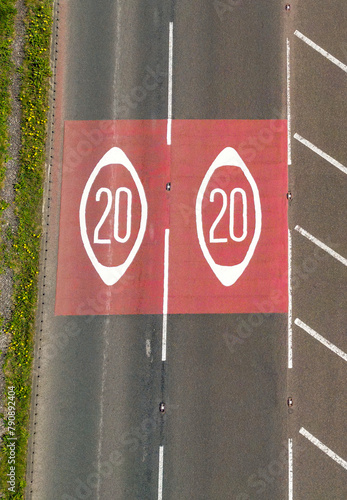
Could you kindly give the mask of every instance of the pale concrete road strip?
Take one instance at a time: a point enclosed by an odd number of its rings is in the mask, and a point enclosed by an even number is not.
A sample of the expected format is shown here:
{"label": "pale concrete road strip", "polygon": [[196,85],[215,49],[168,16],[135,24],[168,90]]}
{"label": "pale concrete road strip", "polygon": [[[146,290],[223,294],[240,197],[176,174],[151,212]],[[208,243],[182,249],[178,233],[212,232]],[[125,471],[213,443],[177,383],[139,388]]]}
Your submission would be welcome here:
{"label": "pale concrete road strip", "polygon": [[314,330],[303,322],[298,318],[296,318],[295,323],[298,326],[304,330],[310,335],[321,343],[326,347],[343,359],[347,362],[347,354],[337,347]]}
{"label": "pale concrete road strip", "polygon": [[173,22],[170,22],[169,27],[169,53],[168,76],[168,111],[167,134],[167,145],[171,145],[171,141],[172,119],[172,86],[173,64]]}
{"label": "pale concrete road strip", "polygon": [[292,162],[291,157],[291,111],[290,90],[290,43],[287,37],[287,93],[287,120],[288,134],[287,138],[288,142],[288,165],[291,165]]}
{"label": "pale concrete road strip", "polygon": [[292,238],[290,230],[288,230],[288,369],[292,369],[293,365],[292,339]]}
{"label": "pale concrete road strip", "polygon": [[293,500],[293,442],[291,438],[289,438],[288,441],[288,498],[289,500]]}
{"label": "pale concrete road strip", "polygon": [[302,427],[299,432],[322,451],[325,453],[337,463],[345,469],[347,470],[347,462],[335,453],[315,437],[312,434]]}
{"label": "pale concrete road strip", "polygon": [[163,466],[164,450],[164,446],[160,446],[159,449],[159,466],[158,485],[158,500],[162,500],[163,496]]}
{"label": "pale concrete road strip", "polygon": [[294,138],[310,149],[318,155],[346,174],[347,174],[347,168],[329,155],[324,152],[309,141],[305,139],[301,136],[295,132],[294,137]]}
{"label": "pale concrete road strip", "polygon": [[162,340],[162,361],[166,361],[167,333],[167,323],[168,301],[168,289],[169,267],[169,238],[170,230],[165,228],[164,258],[164,273],[163,296],[163,317]]}
{"label": "pale concrete road strip", "polygon": [[325,57],[330,61],[336,65],[341,69],[347,73],[347,66],[330,54],[307,37],[297,30],[296,30],[294,34],[303,41],[315,50]]}
{"label": "pale concrete road strip", "polygon": [[342,256],[329,247],[318,239],[309,233],[298,225],[295,228],[296,232],[297,231],[302,235],[328,253],[333,257],[346,266],[347,266],[347,259]]}

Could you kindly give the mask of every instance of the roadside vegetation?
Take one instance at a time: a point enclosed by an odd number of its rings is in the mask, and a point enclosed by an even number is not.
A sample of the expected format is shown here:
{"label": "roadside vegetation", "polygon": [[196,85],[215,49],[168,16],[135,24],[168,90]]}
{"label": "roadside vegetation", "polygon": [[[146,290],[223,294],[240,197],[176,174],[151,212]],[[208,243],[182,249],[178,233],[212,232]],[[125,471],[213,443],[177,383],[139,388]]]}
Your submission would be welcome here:
{"label": "roadside vegetation", "polygon": [[[7,392],[13,387],[15,394],[15,486],[14,491],[10,491],[8,482],[10,470],[11,435],[9,430],[5,433],[1,452],[0,483],[3,499],[24,499],[26,461],[31,387],[31,375],[35,321],[37,305],[37,277],[39,269],[42,200],[44,176],[46,132],[47,126],[49,78],[50,74],[50,43],[52,20],[52,0],[25,0],[27,10],[25,22],[26,31],[24,60],[20,71],[22,83],[20,97],[22,111],[21,126],[21,145],[19,171],[15,191],[15,213],[18,220],[18,227],[15,232],[7,231],[6,238],[11,240],[10,250],[3,250],[3,258],[2,267],[7,266],[13,270],[13,306],[11,319],[4,327],[11,340],[5,360],[4,369],[6,382],[5,401]],[[10,110],[10,103],[8,91],[12,67],[10,57],[11,43],[13,36],[14,0],[1,0],[0,13],[1,86],[0,149],[0,176],[4,177],[8,142],[7,123]],[[8,413],[4,418],[5,428],[9,427],[10,421]],[[3,12],[8,9],[6,21]]]}

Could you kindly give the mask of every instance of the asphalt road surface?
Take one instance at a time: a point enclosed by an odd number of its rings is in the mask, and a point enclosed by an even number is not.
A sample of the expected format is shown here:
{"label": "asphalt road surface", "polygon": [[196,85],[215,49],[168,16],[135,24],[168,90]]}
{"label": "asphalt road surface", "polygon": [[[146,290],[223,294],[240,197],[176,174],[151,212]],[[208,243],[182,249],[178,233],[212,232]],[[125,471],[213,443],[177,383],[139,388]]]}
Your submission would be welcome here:
{"label": "asphalt road surface", "polygon": [[[335,0],[317,10],[317,2],[293,2],[289,11],[277,0],[213,2],[209,0],[161,1],[62,0],[55,5],[55,85],[52,133],[52,164],[46,190],[45,218],[47,235],[42,254],[41,295],[37,335],[27,497],[36,500],[116,499],[243,500],[253,499],[340,500],[346,499],[346,318],[344,310],[347,248],[345,224],[346,173],[293,135],[298,134],[343,165],[347,165],[345,131],[346,46],[343,42],[347,13],[343,0]],[[114,286],[106,286],[88,258],[80,237],[79,206],[84,187],[97,162],[110,147],[121,147],[138,168],[148,201],[148,228],[137,256]],[[258,183],[263,213],[262,232],[250,265],[234,286],[224,287],[202,254],[195,230],[195,199],[203,177],[220,150],[227,146],[237,149]],[[247,232],[244,219],[242,226],[215,225],[215,239],[228,229],[231,237]],[[299,37],[296,29],[339,60],[340,67]],[[340,260],[300,233],[301,228],[336,252]],[[333,344],[328,347],[302,328],[304,323]],[[115,170],[99,182],[114,182],[128,175]],[[118,242],[127,238],[128,226],[113,229]],[[98,253],[97,257],[111,266],[112,252]],[[211,256],[224,262],[228,255],[217,253],[210,244]],[[287,203],[291,246],[287,256]],[[99,239],[105,239],[107,222],[99,227]],[[287,201],[287,167],[292,200]],[[215,192],[223,198],[228,181]],[[247,225],[250,234],[256,225],[256,216]],[[165,415],[159,412],[159,402],[165,401]],[[293,408],[287,406],[287,397],[293,398]],[[291,134],[287,142],[287,117]],[[87,222],[92,210],[86,205]],[[120,193],[117,203],[125,205]],[[133,217],[134,228],[141,223]]]}

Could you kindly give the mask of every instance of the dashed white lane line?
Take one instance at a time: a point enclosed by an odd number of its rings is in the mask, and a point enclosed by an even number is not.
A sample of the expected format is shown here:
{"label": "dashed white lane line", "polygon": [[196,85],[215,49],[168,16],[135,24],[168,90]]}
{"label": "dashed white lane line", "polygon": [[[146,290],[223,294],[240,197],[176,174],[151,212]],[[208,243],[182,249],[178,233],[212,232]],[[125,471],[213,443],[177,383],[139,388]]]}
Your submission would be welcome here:
{"label": "dashed white lane line", "polygon": [[295,230],[312,242],[325,251],[340,262],[346,266],[347,266],[347,259],[339,254],[315,237],[302,228],[298,225],[295,228]]}
{"label": "dashed white lane line", "polygon": [[347,461],[343,459],[334,452],[315,437],[312,434],[302,427],[299,432],[322,451],[325,453],[336,462],[345,469],[347,470]]}
{"label": "dashed white lane line", "polygon": [[299,134],[295,133],[293,137],[317,154],[337,168],[344,173],[347,174],[347,168],[342,164],[324,152],[309,141],[305,139],[301,136]]}
{"label": "dashed white lane line", "polygon": [[291,111],[290,90],[290,43],[288,37],[287,40],[287,127],[288,127],[287,131],[288,135],[287,139],[288,143],[288,165],[291,165],[292,162],[291,157]]}
{"label": "dashed white lane line", "polygon": [[162,361],[166,361],[167,336],[167,324],[168,302],[168,290],[169,268],[169,238],[170,230],[165,228],[164,254],[164,274],[163,297],[163,316],[162,339]]}
{"label": "dashed white lane line", "polygon": [[288,441],[288,498],[289,500],[293,500],[293,442],[291,438],[289,438]]}
{"label": "dashed white lane line", "polygon": [[292,238],[290,230],[288,230],[288,369],[292,369],[293,365],[292,339]]}
{"label": "dashed white lane line", "polygon": [[169,27],[169,51],[168,74],[168,109],[167,132],[167,145],[171,145],[171,140],[172,118],[172,86],[173,64],[173,22],[170,22]]}
{"label": "dashed white lane line", "polygon": [[340,61],[325,50],[319,46],[307,37],[300,32],[301,31],[295,30],[294,34],[308,45],[325,57],[330,61],[336,65],[341,69],[347,73],[347,66]]}
{"label": "dashed white lane line", "polygon": [[162,500],[163,496],[163,466],[164,450],[164,446],[160,446],[159,449],[159,465],[158,484],[158,500]]}
{"label": "dashed white lane line", "polygon": [[310,335],[321,343],[326,347],[339,356],[347,362],[347,354],[340,349],[329,341],[319,334],[314,330],[303,322],[298,318],[296,318],[295,323],[298,326],[304,330]]}

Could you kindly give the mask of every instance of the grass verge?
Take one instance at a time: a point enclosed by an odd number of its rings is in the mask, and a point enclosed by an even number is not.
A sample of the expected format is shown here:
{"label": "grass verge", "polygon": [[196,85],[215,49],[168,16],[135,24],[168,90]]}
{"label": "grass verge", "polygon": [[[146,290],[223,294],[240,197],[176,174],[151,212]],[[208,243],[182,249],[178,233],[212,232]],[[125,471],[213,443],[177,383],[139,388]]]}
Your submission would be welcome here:
{"label": "grass verge", "polygon": [[[11,110],[10,94],[9,89],[11,81],[11,76],[13,69],[13,64],[11,59],[13,38],[14,34],[14,24],[16,11],[15,8],[15,0],[1,0],[0,7],[0,187],[2,186],[5,174],[5,164],[7,160],[8,142],[8,120]],[[0,210],[2,205],[1,203]]]}
{"label": "grass verge", "polygon": [[[7,402],[8,408],[14,407],[15,417],[12,421],[10,411],[4,419],[6,431],[1,452],[0,485],[4,499],[18,500],[24,498],[27,447],[31,386],[31,375],[36,307],[37,309],[37,278],[39,267],[42,198],[44,178],[45,152],[50,66],[50,43],[52,20],[52,0],[25,0],[27,11],[25,22],[26,28],[25,53],[21,72],[22,84],[20,97],[22,108],[20,165],[16,187],[15,210],[18,220],[18,231],[12,235],[12,249],[6,259],[14,274],[13,310],[11,320],[6,326],[6,332],[10,335],[11,341],[5,361],[4,368],[6,383],[6,394],[11,394],[11,386],[15,394],[13,401],[9,396]],[[15,475],[14,488],[10,488],[11,458],[13,458],[13,443],[15,443]]]}

